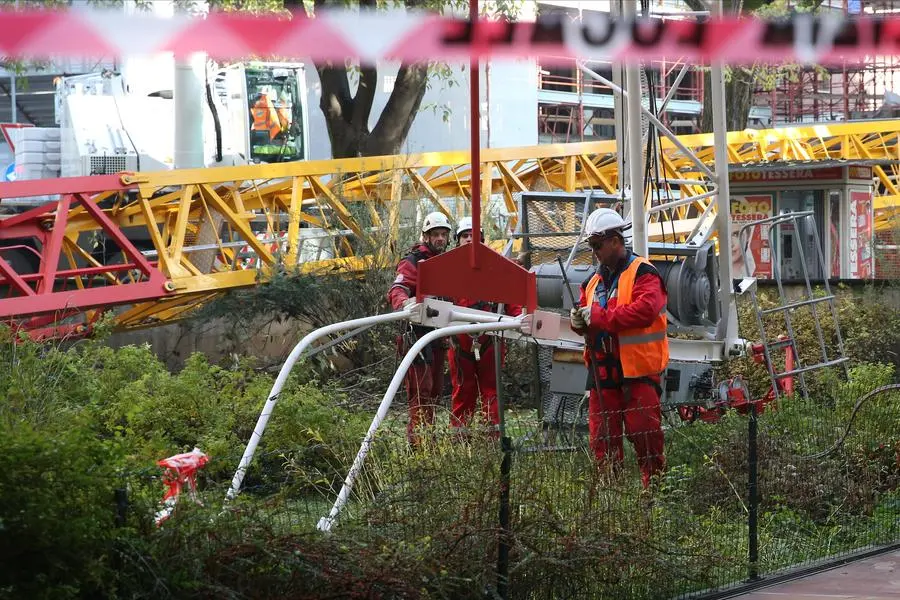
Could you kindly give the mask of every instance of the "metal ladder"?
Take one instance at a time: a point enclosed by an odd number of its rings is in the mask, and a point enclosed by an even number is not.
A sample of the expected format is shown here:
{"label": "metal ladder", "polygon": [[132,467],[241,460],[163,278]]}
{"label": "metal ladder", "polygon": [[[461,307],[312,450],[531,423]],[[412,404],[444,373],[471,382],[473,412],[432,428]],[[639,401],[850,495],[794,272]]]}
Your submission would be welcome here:
{"label": "metal ladder", "polygon": [[[748,268],[746,246],[755,227],[766,228],[772,254],[773,275],[779,294],[779,306],[761,310],[756,285],[749,287],[762,342],[766,365],[776,396],[780,395],[779,381],[789,377],[795,377],[799,380],[802,397],[807,400],[809,396],[805,375],[811,371],[831,367],[842,366],[845,377],[849,374],[834,296],[829,284],[822,246],[812,211],[788,212],[776,216],[746,224],[739,231],[738,239],[746,277],[753,277]],[[825,295],[816,297],[813,291],[803,239],[798,240],[796,246],[802,268],[802,281],[805,285],[805,294],[800,300],[789,302],[785,293],[781,270],[783,250],[780,246],[780,237],[773,238],[773,231],[778,234],[783,226],[790,224],[795,232],[811,232],[815,248],[815,256],[822,279]],[[810,306],[815,326],[820,353],[817,362],[805,365],[798,348],[792,315],[795,309]],[[826,303],[833,319],[837,345],[837,354],[830,357],[817,308],[821,303]],[[779,313],[783,316],[787,336],[771,341],[765,325],[764,316]],[[795,367],[788,371],[778,372],[772,359],[772,351],[788,348],[794,353]],[[775,238],[779,243],[770,243]]]}

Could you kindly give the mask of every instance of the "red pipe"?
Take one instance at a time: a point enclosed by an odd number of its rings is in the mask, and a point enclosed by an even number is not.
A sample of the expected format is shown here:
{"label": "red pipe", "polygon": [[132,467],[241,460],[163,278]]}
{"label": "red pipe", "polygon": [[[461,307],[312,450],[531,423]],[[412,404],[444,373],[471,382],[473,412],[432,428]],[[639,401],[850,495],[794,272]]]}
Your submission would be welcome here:
{"label": "red pipe", "polygon": [[[477,258],[481,245],[481,237],[478,233],[481,229],[481,204],[480,141],[479,61],[474,56],[470,60],[470,129],[471,175],[470,179],[473,241],[471,245],[471,266],[477,269]],[[478,31],[476,27],[478,20],[478,0],[470,0],[470,20],[472,24],[475,39],[478,40]]]}

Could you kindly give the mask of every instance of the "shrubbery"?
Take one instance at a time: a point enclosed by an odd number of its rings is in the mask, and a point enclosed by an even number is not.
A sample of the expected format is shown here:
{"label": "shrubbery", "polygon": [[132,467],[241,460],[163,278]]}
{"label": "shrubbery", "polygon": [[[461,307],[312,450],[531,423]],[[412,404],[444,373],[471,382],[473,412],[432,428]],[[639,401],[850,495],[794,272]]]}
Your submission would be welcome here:
{"label": "shrubbery", "polygon": [[[0,396],[7,399],[0,407],[0,450],[8,461],[0,476],[0,591],[31,597],[90,597],[115,591],[117,553],[112,542],[131,532],[149,530],[153,507],[162,497],[161,469],[154,465],[160,459],[199,447],[212,458],[200,475],[201,486],[210,487],[229,482],[274,380],[244,363],[230,370],[209,364],[202,355],[193,355],[180,373],[170,374],[147,347],[127,347],[113,351],[97,340],[79,343],[67,350],[25,342],[0,344]],[[258,456],[244,483],[247,490],[267,491],[281,487],[308,488],[311,482],[295,465],[332,474],[350,466],[331,453],[332,442],[345,436],[360,440],[371,417],[338,408],[337,394],[313,382],[304,383],[292,377],[279,399],[277,419],[273,419],[260,445]],[[132,508],[131,528],[115,529],[114,490],[127,488]]]}
{"label": "shrubbery", "polygon": [[[402,417],[378,437],[340,524],[326,537],[312,528],[329,509],[374,412],[367,386],[327,380],[328,366],[301,366],[286,386],[237,501],[224,507],[224,493],[274,379],[247,360],[223,368],[195,354],[179,373],[169,373],[147,347],[108,348],[101,339],[58,348],[5,339],[0,348],[0,450],[7,459],[0,482],[0,596],[46,598],[148,597],[353,598],[475,598],[494,585],[498,533],[500,452],[487,441],[460,444],[441,434],[427,452],[408,454],[402,437]],[[668,472],[658,483],[652,505],[640,492],[631,455],[625,475],[614,481],[597,472],[586,452],[514,454],[511,478],[511,592],[516,597],[603,593],[640,598],[680,593],[743,578],[746,549],[747,420],[730,413],[717,425],[696,424],[667,431]],[[897,375],[891,363],[900,325],[898,313],[871,299],[840,302],[841,320],[854,368],[850,382],[818,381],[822,396],[784,401],[760,417],[761,552],[769,570],[875,542],[897,539],[900,504],[900,407],[895,394],[875,398],[860,410],[845,444],[821,459],[808,459],[838,441],[858,397]],[[199,477],[203,507],[183,501],[170,520],[157,529],[151,518],[164,490],[156,460],[196,447],[212,458]],[[531,377],[529,348],[522,346],[507,364],[508,397],[524,396]],[[508,415],[520,431],[534,426],[530,412]],[[358,376],[383,392],[384,377],[370,370]],[[751,338],[756,326],[742,306],[743,335]],[[127,490],[127,511],[116,505],[116,490]],[[731,365],[755,377],[758,365]]]}

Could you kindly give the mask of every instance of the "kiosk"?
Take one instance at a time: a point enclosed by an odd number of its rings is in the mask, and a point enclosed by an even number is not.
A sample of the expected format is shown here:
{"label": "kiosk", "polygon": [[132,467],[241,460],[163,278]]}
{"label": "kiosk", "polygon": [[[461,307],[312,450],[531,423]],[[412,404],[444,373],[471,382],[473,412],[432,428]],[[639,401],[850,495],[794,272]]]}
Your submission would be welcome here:
{"label": "kiosk", "polygon": [[[749,273],[762,280],[773,278],[773,268],[779,268],[782,279],[787,282],[799,280],[802,276],[801,260],[805,257],[811,279],[874,279],[873,232],[874,213],[873,200],[873,171],[871,167],[858,165],[838,165],[821,168],[802,167],[773,169],[764,167],[736,168],[730,172],[732,257],[735,277]],[[792,225],[778,226],[771,240],[765,228],[755,228],[747,243],[746,255],[750,263],[745,271],[737,236],[740,227],[748,223],[787,212],[813,211],[814,225],[807,221],[796,230]],[[823,249],[828,272],[823,274],[815,256],[816,250],[812,226],[816,227]],[[772,247],[777,246],[782,257],[781,265],[772,265]]]}

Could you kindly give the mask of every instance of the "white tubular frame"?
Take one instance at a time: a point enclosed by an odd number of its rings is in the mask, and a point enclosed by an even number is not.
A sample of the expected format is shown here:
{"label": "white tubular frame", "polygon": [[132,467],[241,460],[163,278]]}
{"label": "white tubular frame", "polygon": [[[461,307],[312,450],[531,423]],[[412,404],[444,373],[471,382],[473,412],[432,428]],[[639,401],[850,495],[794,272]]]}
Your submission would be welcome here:
{"label": "white tubular frame", "polygon": [[232,484],[227,493],[226,500],[232,500],[239,492],[243,479],[255,453],[256,449],[274,409],[279,396],[290,373],[304,351],[314,342],[323,337],[339,331],[409,319],[415,308],[411,307],[405,310],[335,323],[315,330],[306,335],[293,349],[280,371],[263,408],[256,425],[233,478]]}
{"label": "white tubular frame", "polygon": [[416,356],[431,342],[442,337],[447,337],[460,334],[485,333],[495,331],[521,329],[524,324],[521,319],[503,318],[495,318],[492,323],[478,324],[454,325],[431,331],[419,339],[409,350],[400,364],[385,393],[378,410],[367,432],[336,500],[329,514],[318,521],[317,528],[324,532],[330,531],[336,520],[339,512],[347,502],[351,491],[368,453],[375,433],[385,418],[395,396],[408,370]]}

